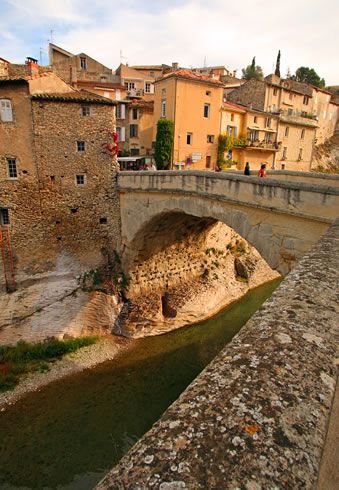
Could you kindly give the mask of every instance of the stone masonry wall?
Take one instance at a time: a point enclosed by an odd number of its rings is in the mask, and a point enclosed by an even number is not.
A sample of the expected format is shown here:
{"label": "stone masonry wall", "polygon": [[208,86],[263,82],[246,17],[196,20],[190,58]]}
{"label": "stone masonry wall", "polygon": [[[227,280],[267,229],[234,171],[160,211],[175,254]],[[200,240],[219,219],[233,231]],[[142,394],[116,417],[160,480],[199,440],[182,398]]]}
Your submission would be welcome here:
{"label": "stone masonry wall", "polygon": [[[88,104],[90,115],[83,117],[81,111],[82,105],[78,103],[56,102],[38,100],[33,102],[34,136],[37,165],[39,170],[41,190],[41,204],[46,225],[50,238],[48,246],[49,251],[48,256],[54,263],[62,256],[67,255],[74,258],[74,265],[82,270],[97,267],[118,244],[120,215],[115,182],[116,176],[116,160],[103,151],[102,144],[113,142],[109,133],[114,127],[114,108],[109,105]],[[86,150],[82,152],[77,150],[77,141],[84,141]],[[85,185],[76,185],[76,175],[84,176]]]}
{"label": "stone masonry wall", "polygon": [[265,106],[265,96],[266,86],[265,82],[259,80],[251,79],[236,89],[230,92],[227,96],[227,100],[231,102],[238,103],[245,105],[251,106],[251,109],[264,110]]}
{"label": "stone masonry wall", "polygon": [[[0,207],[9,209],[10,219],[9,232],[12,250],[16,284],[21,283],[27,279],[38,278],[39,274],[48,273],[70,274],[74,277],[85,270],[93,269],[107,263],[108,257],[118,245],[120,234],[120,220],[119,199],[116,190],[116,160],[102,150],[102,144],[112,142],[109,135],[115,124],[114,109],[112,105],[89,103],[90,116],[83,117],[80,102],[56,102],[30,99],[26,88],[14,87],[10,93],[13,105],[14,121],[0,127],[6,138],[0,142]],[[17,158],[18,179],[8,179],[6,157]],[[4,290],[5,282],[2,259],[0,273],[0,290]],[[86,152],[77,152],[77,141],[85,141]],[[85,185],[76,185],[76,175],[84,175]],[[9,268],[7,252],[7,273]]]}

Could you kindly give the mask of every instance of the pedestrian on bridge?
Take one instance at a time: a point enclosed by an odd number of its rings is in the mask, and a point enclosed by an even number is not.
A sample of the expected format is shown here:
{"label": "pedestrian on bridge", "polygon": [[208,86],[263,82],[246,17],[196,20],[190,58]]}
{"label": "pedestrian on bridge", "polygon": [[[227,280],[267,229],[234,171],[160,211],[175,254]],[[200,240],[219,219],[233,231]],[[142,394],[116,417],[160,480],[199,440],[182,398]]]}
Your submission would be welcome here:
{"label": "pedestrian on bridge", "polygon": [[258,172],[257,176],[262,178],[265,177],[266,177],[266,171],[265,173],[266,168],[266,164],[261,164],[261,167]]}

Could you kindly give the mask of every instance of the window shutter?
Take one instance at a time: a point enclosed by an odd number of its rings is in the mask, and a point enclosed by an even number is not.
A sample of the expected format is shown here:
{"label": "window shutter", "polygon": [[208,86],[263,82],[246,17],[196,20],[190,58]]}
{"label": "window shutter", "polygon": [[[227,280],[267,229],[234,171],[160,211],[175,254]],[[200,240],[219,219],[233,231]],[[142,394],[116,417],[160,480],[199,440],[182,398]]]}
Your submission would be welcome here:
{"label": "window shutter", "polygon": [[121,98],[121,94],[120,89],[116,89],[116,100],[120,100]]}
{"label": "window shutter", "polygon": [[237,129],[239,128],[235,127],[234,128],[234,137],[237,137]]}
{"label": "window shutter", "polygon": [[154,86],[152,82],[150,85],[150,93],[153,94],[154,92]]}
{"label": "window shutter", "polygon": [[125,104],[121,104],[121,119],[125,119],[126,115],[125,108]]}
{"label": "window shutter", "polygon": [[1,101],[0,99],[0,112],[1,120],[4,122],[10,122],[13,120],[12,111],[11,101],[6,99],[2,99]]}
{"label": "window shutter", "polygon": [[120,141],[123,141],[121,142],[125,141],[125,127],[121,127],[121,132]]}

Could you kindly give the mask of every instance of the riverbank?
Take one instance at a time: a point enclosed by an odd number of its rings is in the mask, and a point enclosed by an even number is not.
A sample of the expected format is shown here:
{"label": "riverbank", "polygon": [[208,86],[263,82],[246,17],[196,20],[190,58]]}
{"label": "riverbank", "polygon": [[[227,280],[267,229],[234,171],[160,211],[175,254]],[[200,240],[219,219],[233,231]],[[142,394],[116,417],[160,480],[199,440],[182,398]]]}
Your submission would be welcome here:
{"label": "riverbank", "polygon": [[113,360],[122,350],[127,348],[131,341],[122,337],[112,336],[108,336],[99,339],[97,343],[89,346],[84,347],[74,353],[65,355],[63,358],[50,365],[50,370],[45,372],[33,372],[23,376],[19,383],[13,390],[0,393],[0,410],[5,411],[6,407],[15,403],[27,394],[31,392],[39,391],[45,386],[55,381],[93,367],[106,361]]}

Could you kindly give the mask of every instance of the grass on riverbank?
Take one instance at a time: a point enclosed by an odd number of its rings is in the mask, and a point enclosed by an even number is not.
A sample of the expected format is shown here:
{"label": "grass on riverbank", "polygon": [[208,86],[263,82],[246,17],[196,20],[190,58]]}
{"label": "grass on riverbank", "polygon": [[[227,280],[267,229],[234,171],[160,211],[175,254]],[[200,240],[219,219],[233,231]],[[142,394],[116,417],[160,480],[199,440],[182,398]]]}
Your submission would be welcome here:
{"label": "grass on riverbank", "polygon": [[0,346],[0,392],[13,389],[18,383],[22,375],[28,372],[35,371],[44,372],[49,370],[49,362],[52,362],[60,358],[64,355],[75,351],[82,347],[93,344],[97,341],[97,337],[80,337],[82,338],[71,339],[62,341],[53,338],[37,343],[31,344],[24,341],[19,341],[16,346]]}

